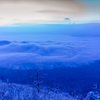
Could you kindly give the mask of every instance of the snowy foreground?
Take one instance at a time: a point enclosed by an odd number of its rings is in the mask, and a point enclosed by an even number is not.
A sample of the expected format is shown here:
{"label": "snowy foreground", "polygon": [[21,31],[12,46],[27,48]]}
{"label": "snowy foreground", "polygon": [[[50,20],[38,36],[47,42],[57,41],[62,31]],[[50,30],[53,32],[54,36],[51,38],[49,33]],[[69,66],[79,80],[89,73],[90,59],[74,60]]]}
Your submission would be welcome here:
{"label": "snowy foreground", "polygon": [[38,92],[36,88],[28,87],[30,86],[16,84],[12,84],[0,82],[0,100],[100,100],[100,94],[97,92],[89,92],[85,98],[82,98],[82,96],[75,96],[73,97],[71,96],[67,93],[62,93],[57,91],[56,89],[53,91],[50,90],[45,88],[40,89],[39,92]]}

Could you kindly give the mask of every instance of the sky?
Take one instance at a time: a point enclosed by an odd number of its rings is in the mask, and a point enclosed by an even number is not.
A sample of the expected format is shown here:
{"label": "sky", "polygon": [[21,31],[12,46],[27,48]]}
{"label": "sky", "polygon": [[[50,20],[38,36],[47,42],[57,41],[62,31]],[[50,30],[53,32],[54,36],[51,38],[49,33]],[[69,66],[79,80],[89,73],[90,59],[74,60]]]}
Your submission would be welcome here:
{"label": "sky", "polygon": [[[19,24],[25,23],[26,24],[33,23],[31,24],[38,23],[38,24],[43,23],[41,24],[48,23],[46,24],[51,23],[62,24],[62,23],[66,24],[71,23],[90,23],[94,22],[95,23],[99,23],[100,21],[100,10],[99,12],[100,6],[100,0],[0,0],[0,25],[2,26],[6,25]],[[69,18],[71,20],[65,20],[65,18]]]}

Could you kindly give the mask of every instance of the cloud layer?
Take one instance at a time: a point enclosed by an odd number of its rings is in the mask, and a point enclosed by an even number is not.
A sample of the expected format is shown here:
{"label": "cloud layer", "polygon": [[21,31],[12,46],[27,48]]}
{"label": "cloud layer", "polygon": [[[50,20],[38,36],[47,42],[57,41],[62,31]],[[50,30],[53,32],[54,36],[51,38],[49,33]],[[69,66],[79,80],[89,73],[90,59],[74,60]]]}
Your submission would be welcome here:
{"label": "cloud layer", "polygon": [[56,67],[75,67],[84,64],[88,64],[88,63],[93,61],[98,60],[100,59],[100,39],[96,37],[94,38],[83,38],[77,37],[79,38],[75,38],[72,40],[69,39],[69,40],[61,42],[48,41],[40,42],[11,42],[10,44],[6,44],[0,45],[0,66],[2,67],[18,69],[23,69],[26,67],[29,69],[34,67],[37,68],[42,69],[46,68],[48,69]]}

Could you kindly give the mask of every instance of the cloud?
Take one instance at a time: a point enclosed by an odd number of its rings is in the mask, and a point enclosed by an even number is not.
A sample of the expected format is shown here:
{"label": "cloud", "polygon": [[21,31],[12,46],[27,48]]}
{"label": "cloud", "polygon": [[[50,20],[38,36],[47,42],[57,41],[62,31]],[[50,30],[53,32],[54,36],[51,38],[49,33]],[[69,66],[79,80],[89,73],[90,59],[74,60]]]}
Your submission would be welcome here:
{"label": "cloud", "polygon": [[39,69],[43,69],[47,68],[48,69],[58,67],[76,67],[83,64],[87,64],[94,61],[99,60],[100,60],[100,49],[99,42],[100,44],[100,39],[96,37],[94,38],[87,38],[73,37],[73,39],[70,38],[69,40],[61,42],[54,41],[50,41],[34,42],[24,42],[26,43],[20,42],[11,42],[10,44],[6,45],[0,46],[0,66],[8,68],[19,69],[24,69],[25,67],[29,68],[29,69],[34,67]]}

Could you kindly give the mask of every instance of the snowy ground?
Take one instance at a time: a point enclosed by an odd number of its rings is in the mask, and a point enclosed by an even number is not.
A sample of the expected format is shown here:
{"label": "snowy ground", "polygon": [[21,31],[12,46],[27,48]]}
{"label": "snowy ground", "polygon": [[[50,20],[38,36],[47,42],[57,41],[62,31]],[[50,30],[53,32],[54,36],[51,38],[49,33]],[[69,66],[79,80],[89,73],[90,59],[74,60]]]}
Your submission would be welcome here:
{"label": "snowy ground", "polygon": [[62,93],[58,92],[56,89],[53,91],[49,91],[51,90],[44,88],[46,89],[40,89],[40,91],[39,93],[35,87],[32,87],[34,88],[25,85],[11,84],[4,83],[0,82],[0,100],[76,100],[75,98],[71,96],[67,93]]}
{"label": "snowy ground", "polygon": [[50,89],[46,88],[40,88],[40,89],[39,93],[35,87],[31,87],[26,85],[13,84],[0,82],[0,100],[100,100],[100,94],[96,91],[92,92],[92,91],[88,93],[86,97],[84,98],[82,98],[82,95],[78,95],[73,97],[74,96],[72,96],[67,93],[58,92],[60,91],[56,89],[55,88],[52,92]]}

